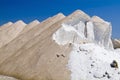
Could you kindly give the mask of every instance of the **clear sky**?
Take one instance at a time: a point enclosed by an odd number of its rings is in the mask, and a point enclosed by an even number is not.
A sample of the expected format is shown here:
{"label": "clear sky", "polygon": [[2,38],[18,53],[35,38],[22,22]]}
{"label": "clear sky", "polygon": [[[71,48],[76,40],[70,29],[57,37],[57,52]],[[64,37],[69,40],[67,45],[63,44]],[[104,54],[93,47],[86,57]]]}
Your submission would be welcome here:
{"label": "clear sky", "polygon": [[0,0],[0,25],[1,25],[9,21],[10,21],[14,22],[18,20],[22,20],[27,23],[28,23],[36,19],[39,19],[37,20],[41,21],[60,12],[61,12],[66,15],[67,15],[78,9],[82,10],[91,16],[96,15],[112,23],[113,29],[113,35],[112,33],[113,38],[120,38],[120,0]]}

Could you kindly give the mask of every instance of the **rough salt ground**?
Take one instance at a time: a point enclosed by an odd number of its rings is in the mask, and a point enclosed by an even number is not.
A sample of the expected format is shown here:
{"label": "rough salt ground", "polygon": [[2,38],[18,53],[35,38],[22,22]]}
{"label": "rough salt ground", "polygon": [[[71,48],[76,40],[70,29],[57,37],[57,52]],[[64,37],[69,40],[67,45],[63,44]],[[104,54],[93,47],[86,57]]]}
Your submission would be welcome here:
{"label": "rough salt ground", "polygon": [[115,51],[107,50],[103,47],[100,46],[93,43],[90,43],[86,44],[74,44],[74,46],[72,52],[70,54],[70,58],[68,64],[68,66],[71,72],[72,72],[71,76],[71,80],[120,80],[120,72],[119,68],[113,68],[109,65],[114,61],[112,60],[116,60],[118,64],[119,67],[120,65],[120,54],[116,53]]}

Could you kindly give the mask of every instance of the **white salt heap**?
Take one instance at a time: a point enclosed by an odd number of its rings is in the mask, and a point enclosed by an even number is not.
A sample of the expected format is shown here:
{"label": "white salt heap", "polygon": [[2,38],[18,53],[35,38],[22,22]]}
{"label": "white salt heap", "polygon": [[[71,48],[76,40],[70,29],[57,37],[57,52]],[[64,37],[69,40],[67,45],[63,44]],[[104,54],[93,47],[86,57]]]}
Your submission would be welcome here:
{"label": "white salt heap", "polygon": [[[120,63],[120,52],[118,49],[117,51],[113,49],[113,46],[111,40],[111,25],[110,23],[103,20],[96,16],[94,16],[88,21],[84,21],[80,20],[79,23],[74,22],[74,21],[70,23],[63,23],[61,28],[56,31],[53,35],[53,40],[55,40],[57,44],[62,45],[69,44],[69,43],[73,45],[73,48],[70,54],[69,60],[67,65],[69,69],[71,72],[71,80],[120,80],[120,69],[119,71]],[[70,25],[73,24],[75,25]]]}
{"label": "white salt heap", "polygon": [[[112,44],[111,36],[112,30],[111,23],[104,20],[96,16],[93,16],[92,18],[81,10],[78,10],[67,16],[65,16],[61,13],[58,14],[45,20],[40,23],[40,22],[36,20],[28,24],[26,24],[22,21],[21,20],[16,22],[16,23],[9,22],[1,26],[0,27],[0,76],[0,80],[16,80],[15,78],[22,80],[120,80],[120,49],[114,49],[114,48],[118,48],[120,48],[120,40],[113,40]],[[114,47],[113,49],[113,43]]]}

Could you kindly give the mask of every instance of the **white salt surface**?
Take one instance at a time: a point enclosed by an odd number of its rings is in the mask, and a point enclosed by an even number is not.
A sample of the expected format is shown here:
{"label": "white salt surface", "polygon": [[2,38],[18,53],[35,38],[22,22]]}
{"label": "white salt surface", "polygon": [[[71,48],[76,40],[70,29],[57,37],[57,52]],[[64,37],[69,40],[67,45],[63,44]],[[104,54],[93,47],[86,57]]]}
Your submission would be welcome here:
{"label": "white salt surface", "polygon": [[71,72],[72,72],[71,76],[71,80],[120,80],[120,72],[119,68],[116,68],[111,67],[111,65],[110,65],[113,61],[113,60],[117,61],[118,65],[118,67],[120,66],[120,54],[116,53],[115,51],[107,50],[103,47],[100,46],[93,43],[90,43],[86,44],[73,44],[74,46],[72,52],[70,53],[70,57],[68,62],[68,66]]}
{"label": "white salt surface", "polygon": [[[94,39],[94,33],[95,35],[93,28],[94,27],[90,21],[87,25],[86,32],[85,32],[81,30],[80,32],[79,28],[76,27],[76,24],[75,26],[71,26],[66,24],[62,24],[62,27],[56,31],[53,35],[53,41],[54,39],[56,43],[60,45],[64,45],[70,43],[73,45],[73,48],[71,52],[70,53],[68,64],[67,66],[68,68],[71,72],[71,80],[120,80],[120,68],[119,70],[120,64],[120,50],[109,49],[105,46],[98,43],[95,42],[97,41],[91,41],[90,43],[89,38],[90,40]],[[117,67],[113,67],[110,65],[114,62],[112,61],[116,61],[118,66],[118,69]],[[86,39],[89,41],[85,43],[80,43],[81,41],[85,41]],[[84,33],[87,33],[88,37],[88,39],[87,36],[86,38]],[[78,25],[83,25],[84,28],[83,22]],[[108,32],[107,34],[111,34],[108,30]],[[108,40],[110,36],[108,35]],[[87,30],[91,30],[92,31],[87,31]]]}

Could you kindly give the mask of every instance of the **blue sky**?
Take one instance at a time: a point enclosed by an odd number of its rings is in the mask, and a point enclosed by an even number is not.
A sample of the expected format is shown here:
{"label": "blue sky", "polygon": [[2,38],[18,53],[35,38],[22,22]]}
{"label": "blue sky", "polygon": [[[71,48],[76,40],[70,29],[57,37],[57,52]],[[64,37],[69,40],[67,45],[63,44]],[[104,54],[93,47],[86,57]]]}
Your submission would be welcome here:
{"label": "blue sky", "polygon": [[36,19],[39,19],[37,20],[41,21],[60,12],[61,12],[66,15],[67,15],[78,9],[82,10],[91,16],[96,15],[112,23],[113,28],[113,32],[112,37],[115,38],[120,38],[120,0],[0,0],[0,25],[1,25],[9,21],[10,21],[14,22],[18,20],[22,20],[27,23],[28,23]]}

